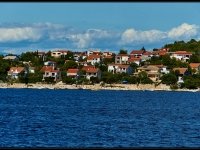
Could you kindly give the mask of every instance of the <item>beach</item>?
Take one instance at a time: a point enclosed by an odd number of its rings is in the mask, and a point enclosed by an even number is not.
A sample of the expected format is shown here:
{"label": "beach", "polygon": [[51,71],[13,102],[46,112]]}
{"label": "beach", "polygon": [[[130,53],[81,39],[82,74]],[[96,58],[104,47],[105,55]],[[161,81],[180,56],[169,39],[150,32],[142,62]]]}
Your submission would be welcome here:
{"label": "beach", "polygon": [[105,84],[102,86],[101,84],[85,85],[78,85],[74,84],[70,85],[71,84],[65,84],[61,82],[54,84],[33,84],[29,84],[27,85],[23,83],[13,83],[12,85],[10,84],[4,83],[0,83],[0,88],[24,88],[41,89],[79,89],[97,90],[137,90],[160,91],[158,90],[167,91],[189,91],[193,92],[200,91],[199,89],[190,90],[188,89],[178,89],[174,90],[170,89],[170,86],[164,84],[160,84],[157,86],[156,86],[153,84],[138,84],[140,85],[134,84]]}

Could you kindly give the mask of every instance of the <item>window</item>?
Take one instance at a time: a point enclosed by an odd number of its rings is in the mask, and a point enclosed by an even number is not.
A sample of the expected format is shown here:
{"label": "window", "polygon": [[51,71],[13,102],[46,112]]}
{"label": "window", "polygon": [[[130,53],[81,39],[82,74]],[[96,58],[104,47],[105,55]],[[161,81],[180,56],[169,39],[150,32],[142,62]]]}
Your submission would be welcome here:
{"label": "window", "polygon": [[52,76],[55,76],[55,73],[52,73]]}

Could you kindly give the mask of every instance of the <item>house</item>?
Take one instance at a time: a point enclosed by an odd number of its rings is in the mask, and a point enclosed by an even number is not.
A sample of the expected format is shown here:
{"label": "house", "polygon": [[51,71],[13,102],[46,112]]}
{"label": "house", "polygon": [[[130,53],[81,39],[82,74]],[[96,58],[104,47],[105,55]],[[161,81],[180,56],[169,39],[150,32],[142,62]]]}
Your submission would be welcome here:
{"label": "house", "polygon": [[108,72],[112,72],[113,74],[118,73],[125,73],[129,74],[129,75],[133,73],[133,71],[132,67],[129,66],[131,65],[119,64],[108,64]]}
{"label": "house", "polygon": [[44,65],[47,66],[52,66],[56,67],[56,62],[52,61],[48,61],[44,62]]}
{"label": "house", "polygon": [[77,78],[80,76],[80,70],[78,69],[68,69],[67,71],[67,75],[68,77]]}
{"label": "house", "polygon": [[133,57],[134,58],[129,58],[128,60],[128,64],[135,63],[139,66],[142,60],[141,58]]}
{"label": "house", "polygon": [[53,77],[54,79],[54,81],[60,81],[61,79],[61,72],[58,68],[57,70],[54,66],[43,66],[41,70],[43,73],[44,71],[43,78],[43,82],[45,79],[45,77]]}
{"label": "house", "polygon": [[9,56],[5,56],[3,59],[5,60],[18,61],[19,59],[17,56],[13,55],[7,55]]}
{"label": "house", "polygon": [[127,64],[128,63],[129,55],[127,54],[119,54],[115,56],[115,64]]}
{"label": "house", "polygon": [[7,74],[9,76],[13,79],[18,79],[20,73],[25,72],[25,67],[11,67]]}
{"label": "house", "polygon": [[69,51],[67,50],[59,50],[51,52],[51,56],[56,58],[63,57],[67,55]]}
{"label": "house", "polygon": [[134,73],[135,76],[138,76],[139,73],[144,71],[145,72],[146,72],[148,77],[153,81],[155,81],[159,80],[160,76],[159,70],[160,70],[159,66],[153,65],[147,65],[149,66],[145,66],[139,67],[137,68],[137,72]]}
{"label": "house", "polygon": [[133,55],[133,57],[137,57],[138,58],[142,56],[145,52],[145,50],[132,50],[130,54],[131,58]]}
{"label": "house", "polygon": [[101,79],[101,70],[99,68],[95,68],[95,66],[83,66],[82,70],[84,70],[86,74],[85,75],[86,79],[90,80],[91,77],[98,77],[96,78]]}
{"label": "house", "polygon": [[169,53],[172,55],[169,57],[173,58],[173,57],[177,59],[178,60],[182,60],[180,61],[187,62],[189,60],[192,55],[192,53],[191,52],[183,51],[175,51],[177,52],[173,52]]}
{"label": "house", "polygon": [[178,75],[178,79],[177,83],[184,83],[183,78],[184,75],[188,75],[189,73],[188,72],[188,68],[173,68],[173,71],[177,71],[178,69],[179,73]]}
{"label": "house", "polygon": [[90,63],[92,64],[90,65],[95,65],[95,63],[100,63],[101,61],[101,56],[99,55],[89,55],[87,58],[87,62]]}
{"label": "house", "polygon": [[113,56],[115,54],[111,52],[103,52],[102,55],[104,57]]}
{"label": "house", "polygon": [[153,56],[152,52],[147,51],[143,53],[141,57],[141,61],[146,61],[150,59],[151,59],[152,55]]}
{"label": "house", "polygon": [[197,72],[195,73],[200,72],[200,63],[190,63],[189,65],[191,68],[192,69],[196,71]]}
{"label": "house", "polygon": [[88,51],[87,52],[87,56],[94,55],[101,55],[101,52],[98,50],[90,50]]}

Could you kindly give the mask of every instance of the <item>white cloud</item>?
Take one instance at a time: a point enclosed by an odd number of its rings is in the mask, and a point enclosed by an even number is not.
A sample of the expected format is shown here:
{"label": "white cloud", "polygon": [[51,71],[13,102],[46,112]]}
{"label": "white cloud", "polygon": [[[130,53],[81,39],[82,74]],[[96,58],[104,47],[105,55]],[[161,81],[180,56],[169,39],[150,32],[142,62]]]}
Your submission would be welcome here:
{"label": "white cloud", "polygon": [[0,42],[14,42],[12,41],[16,42],[26,40],[35,41],[40,39],[42,35],[40,33],[38,30],[30,27],[16,27],[14,28],[0,28]]}
{"label": "white cloud", "polygon": [[148,45],[162,45],[169,42],[173,42],[176,40],[189,40],[192,38],[196,39],[200,39],[200,34],[198,25],[184,23],[167,31],[155,30],[157,29],[141,31],[143,30],[137,30],[133,28],[125,29],[122,33],[121,31],[117,31],[98,29],[89,29],[84,31],[80,31],[80,29],[70,28],[64,25],[48,23],[36,23],[34,24],[13,24],[7,25],[0,24],[0,39],[1,47],[9,47],[17,48],[21,47],[29,49],[30,47],[34,48],[38,47],[39,49],[46,48],[65,47],[77,49],[82,49],[95,47],[96,48],[106,48],[119,49],[123,47],[132,47],[139,46],[137,47]]}
{"label": "white cloud", "polygon": [[194,25],[186,24],[188,23],[183,23],[183,24],[177,27],[171,29],[168,33],[168,37],[172,39],[178,40],[182,40],[189,39],[196,36],[198,33],[199,26],[192,24]]}
{"label": "white cloud", "polygon": [[104,39],[105,40],[109,38],[112,38],[113,37],[113,33],[109,32],[105,30],[95,29],[89,29],[84,33],[80,33],[69,35],[71,34],[69,34],[65,37],[74,42],[74,45],[78,46],[76,47],[79,48],[85,48],[94,46],[94,45],[96,41]]}
{"label": "white cloud", "polygon": [[132,28],[133,29],[128,29],[123,32],[122,34],[120,43],[123,45],[124,44],[136,43],[147,42],[149,43],[154,42],[160,41],[162,39],[166,37],[165,33],[161,31],[157,30],[142,31],[138,31]]}

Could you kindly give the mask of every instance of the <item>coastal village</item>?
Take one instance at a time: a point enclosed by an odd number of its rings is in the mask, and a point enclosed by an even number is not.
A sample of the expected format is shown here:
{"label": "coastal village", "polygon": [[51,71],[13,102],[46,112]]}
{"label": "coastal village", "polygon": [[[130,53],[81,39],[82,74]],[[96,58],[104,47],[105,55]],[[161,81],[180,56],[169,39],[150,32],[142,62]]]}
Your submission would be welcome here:
{"label": "coastal village", "polygon": [[116,84],[127,85],[134,85],[136,86],[148,84],[155,86],[159,86],[160,84],[170,86],[171,89],[179,89],[183,88],[190,89],[198,89],[200,86],[200,67],[199,54],[189,51],[186,49],[181,49],[174,51],[167,47],[162,48],[151,51],[147,50],[144,47],[140,49],[132,49],[129,54],[127,50],[121,49],[117,54],[111,51],[89,50],[82,52],[77,52],[70,50],[59,50],[61,49],[46,52],[37,50],[30,52],[31,51],[24,52],[20,55],[9,54],[0,56],[0,82],[9,85],[14,85],[12,84],[22,83],[27,86],[33,84],[47,84],[51,85],[60,83],[68,85],[91,85],[98,84],[101,86]]}

